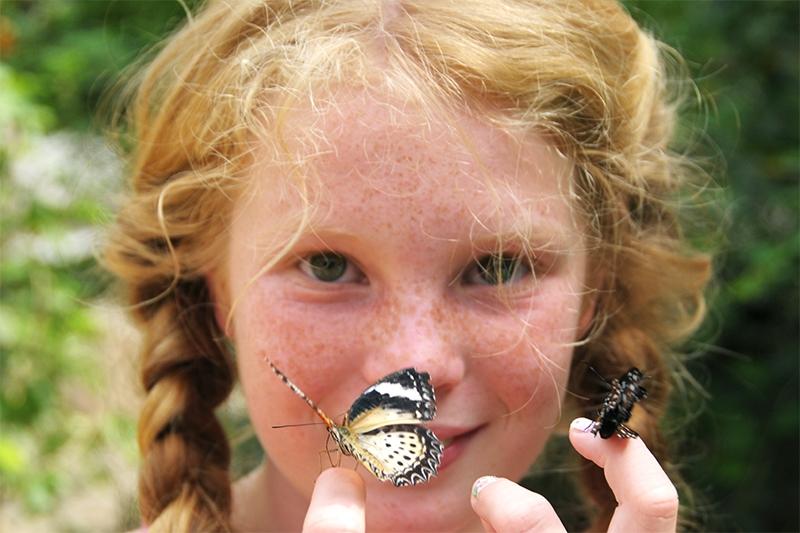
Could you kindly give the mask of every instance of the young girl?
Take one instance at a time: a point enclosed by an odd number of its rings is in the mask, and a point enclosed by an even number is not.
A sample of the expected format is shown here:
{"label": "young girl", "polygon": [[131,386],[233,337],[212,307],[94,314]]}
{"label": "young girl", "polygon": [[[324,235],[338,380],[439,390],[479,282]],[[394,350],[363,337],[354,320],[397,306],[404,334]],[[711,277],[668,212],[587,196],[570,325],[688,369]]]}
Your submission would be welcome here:
{"label": "young girl", "polygon": [[[147,393],[138,427],[142,460],[139,499],[143,522],[152,531],[195,530],[276,531],[558,530],[562,523],[546,499],[517,485],[567,412],[594,418],[602,385],[588,367],[611,379],[635,366],[645,371],[649,398],[636,406],[629,424],[642,438],[595,438],[585,417],[572,422],[568,438],[578,453],[596,466],[581,469],[584,486],[597,511],[592,529],[668,531],[677,526],[677,490],[664,470],[665,446],[658,428],[678,361],[671,349],[695,329],[704,314],[703,291],[709,272],[708,258],[687,248],[674,211],[687,178],[682,161],[668,150],[675,115],[658,46],[617,3],[603,1],[245,0],[209,2],[173,36],[141,77],[130,111],[134,144],[130,192],[108,242],[106,262],[128,287],[134,316],[144,332],[141,377]],[[437,398],[437,416],[429,426],[445,445],[438,475],[427,483],[398,489],[351,462],[319,473],[326,440],[323,426],[275,429],[273,425],[312,422],[317,415],[270,370],[269,359],[331,416],[343,413],[368,385],[407,366],[430,374]],[[239,376],[253,427],[266,453],[262,466],[233,484],[229,478],[229,444],[215,414]]]}

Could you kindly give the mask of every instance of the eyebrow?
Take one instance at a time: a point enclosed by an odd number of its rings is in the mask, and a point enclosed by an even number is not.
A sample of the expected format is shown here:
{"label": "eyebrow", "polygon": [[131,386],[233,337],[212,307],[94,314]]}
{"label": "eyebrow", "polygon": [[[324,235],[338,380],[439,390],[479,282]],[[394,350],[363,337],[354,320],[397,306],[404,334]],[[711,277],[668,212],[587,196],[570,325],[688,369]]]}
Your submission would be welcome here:
{"label": "eyebrow", "polygon": [[470,240],[474,249],[489,252],[498,250],[504,246],[509,246],[555,253],[562,253],[572,250],[574,246],[566,233],[562,231],[555,231],[539,227],[535,228],[526,228],[519,231],[501,232],[493,233],[489,232],[473,235]]}
{"label": "eyebrow", "polygon": [[[493,231],[488,227],[481,225],[474,226],[478,231],[471,232],[464,241],[470,249],[488,252],[499,251],[504,246],[513,246],[523,249],[543,251],[551,253],[565,253],[574,249],[574,244],[579,241],[570,238],[570,234],[560,227],[545,223],[539,223],[534,225],[520,228],[512,231]],[[337,246],[328,244],[327,240],[346,241],[359,245],[364,245],[364,239],[354,232],[335,225],[312,224],[299,234],[293,249],[309,246],[329,246],[333,252]],[[444,243],[457,244],[460,239],[449,237],[440,237],[428,234],[435,239],[439,239]]]}

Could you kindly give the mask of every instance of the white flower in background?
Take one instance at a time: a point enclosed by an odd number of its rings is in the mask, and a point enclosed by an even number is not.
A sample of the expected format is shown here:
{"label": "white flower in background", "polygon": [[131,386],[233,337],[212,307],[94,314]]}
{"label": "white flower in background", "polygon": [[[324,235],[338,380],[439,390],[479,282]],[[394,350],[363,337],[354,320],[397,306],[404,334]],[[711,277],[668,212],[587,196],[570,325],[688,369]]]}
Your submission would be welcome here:
{"label": "white flower in background", "polygon": [[62,132],[48,135],[29,138],[23,152],[12,156],[10,171],[12,186],[27,193],[31,198],[49,207],[64,208],[76,199],[89,197],[107,205],[113,195],[118,189],[119,177],[121,173],[121,162],[100,136]]}
{"label": "white flower in background", "polygon": [[94,253],[99,231],[94,223],[75,215],[70,208],[78,203],[89,203],[109,210],[119,188],[122,165],[118,157],[99,136],[67,132],[60,132],[43,136],[32,136],[26,139],[23,148],[10,153],[9,176],[3,199],[4,217],[21,218],[34,204],[58,212],[59,224],[48,224],[45,229],[33,232],[22,225],[5,238],[2,255],[17,260],[31,259],[49,265],[73,263],[90,257]]}

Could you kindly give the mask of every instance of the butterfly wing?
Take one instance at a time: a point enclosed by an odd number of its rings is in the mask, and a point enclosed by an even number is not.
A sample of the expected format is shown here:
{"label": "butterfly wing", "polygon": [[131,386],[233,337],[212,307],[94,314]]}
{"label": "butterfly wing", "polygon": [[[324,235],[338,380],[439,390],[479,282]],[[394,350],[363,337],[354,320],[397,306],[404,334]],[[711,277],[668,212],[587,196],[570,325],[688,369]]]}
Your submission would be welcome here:
{"label": "butterfly wing", "polygon": [[329,431],[344,453],[353,456],[382,481],[390,480],[396,486],[412,485],[425,482],[437,473],[444,447],[433,432],[421,425],[422,421],[432,420],[436,410],[434,393],[429,374],[410,368],[390,374],[365,390],[350,408],[341,426],[336,424],[296,385],[271,362],[267,360],[272,370],[288,387],[305,401],[324,420]]}
{"label": "butterfly wing", "polygon": [[416,424],[433,419],[436,411],[435,396],[429,374],[425,372],[418,372],[411,367],[388,375],[366,389],[352,405],[345,418],[345,424],[355,431],[366,433],[383,426],[394,424]]}
{"label": "butterfly wing", "polygon": [[435,396],[428,372],[418,372],[411,367],[389,375],[367,388],[353,404],[345,417],[345,424],[349,433],[349,444],[353,455],[373,472],[381,480],[390,480],[395,486],[412,485],[425,482],[437,473],[443,449],[442,444],[432,431],[422,426],[421,422],[432,420],[436,413]]}
{"label": "butterfly wing", "polygon": [[354,433],[350,442],[353,455],[373,472],[376,477],[383,481],[389,480],[396,486],[406,486],[426,482],[437,473],[443,449],[441,443],[432,431],[419,425],[398,424],[385,426],[365,433]]}

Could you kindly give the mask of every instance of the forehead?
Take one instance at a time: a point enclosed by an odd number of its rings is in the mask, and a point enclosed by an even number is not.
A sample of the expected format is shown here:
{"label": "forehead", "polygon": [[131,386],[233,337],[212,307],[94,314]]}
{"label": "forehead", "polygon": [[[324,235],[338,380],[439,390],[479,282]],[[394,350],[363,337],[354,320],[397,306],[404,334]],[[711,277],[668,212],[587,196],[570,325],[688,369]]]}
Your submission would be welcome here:
{"label": "forehead", "polygon": [[[438,230],[444,233],[463,233],[463,221],[492,232],[519,232],[524,225],[557,226],[563,231],[571,231],[573,218],[567,193],[573,165],[554,146],[535,133],[511,134],[468,112],[434,111],[406,101],[377,96],[367,90],[346,90],[287,113],[282,133],[285,154],[275,154],[274,143],[266,143],[254,171],[254,186],[261,201],[277,202],[270,212],[288,214],[313,206],[312,224],[334,223],[338,212],[344,207],[350,218],[358,221],[360,213],[373,224],[384,218],[388,223],[399,215],[425,225],[425,218],[450,219],[453,227],[449,229],[440,224]],[[366,214],[361,206],[377,202],[386,208]]]}

